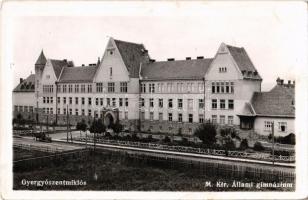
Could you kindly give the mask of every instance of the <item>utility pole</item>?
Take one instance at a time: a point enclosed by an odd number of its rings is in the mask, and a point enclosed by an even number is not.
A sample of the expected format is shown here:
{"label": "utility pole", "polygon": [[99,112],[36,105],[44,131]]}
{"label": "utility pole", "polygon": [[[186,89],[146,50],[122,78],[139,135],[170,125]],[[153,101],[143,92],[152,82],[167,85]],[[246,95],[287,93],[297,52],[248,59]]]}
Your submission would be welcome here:
{"label": "utility pole", "polygon": [[275,151],[274,149],[275,145],[275,141],[274,130],[274,122],[272,122],[272,152],[273,160],[272,161],[274,166],[275,158],[275,153],[274,155]]}
{"label": "utility pole", "polygon": [[67,129],[67,143],[69,139],[68,138],[68,130],[69,132],[68,127],[68,123],[69,119],[68,112],[68,106],[67,104],[66,115]]}
{"label": "utility pole", "polygon": [[49,137],[49,124],[48,120],[49,122],[48,115],[47,113],[47,117],[46,115],[47,119],[47,122],[46,127],[47,131],[46,129],[47,132],[46,132]]}

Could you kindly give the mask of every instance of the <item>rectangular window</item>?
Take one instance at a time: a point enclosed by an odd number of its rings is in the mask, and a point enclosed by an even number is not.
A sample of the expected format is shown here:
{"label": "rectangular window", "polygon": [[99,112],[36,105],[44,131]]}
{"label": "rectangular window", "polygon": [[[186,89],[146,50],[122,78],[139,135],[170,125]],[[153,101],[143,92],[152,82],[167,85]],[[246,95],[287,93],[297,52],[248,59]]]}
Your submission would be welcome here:
{"label": "rectangular window", "polygon": [[85,93],[85,85],[81,85],[81,93]]}
{"label": "rectangular window", "polygon": [[173,99],[168,99],[168,108],[172,108],[173,106]]}
{"label": "rectangular window", "polygon": [[203,109],[204,107],[204,99],[199,99],[199,109]]}
{"label": "rectangular window", "polygon": [[203,114],[199,114],[199,123],[204,123],[204,115]]}
{"label": "rectangular window", "polygon": [[178,122],[183,122],[183,117],[182,113],[179,113],[178,116]]}
{"label": "rectangular window", "polygon": [[228,116],[228,123],[229,125],[233,125],[233,116]]}
{"label": "rectangular window", "polygon": [[234,93],[234,82],[231,82],[230,85],[230,89],[231,91],[229,92]]}
{"label": "rectangular window", "polygon": [[123,105],[123,98],[119,98],[119,107],[122,107]]}
{"label": "rectangular window", "polygon": [[50,114],[53,114],[53,108],[50,108]]}
{"label": "rectangular window", "polygon": [[111,104],[110,98],[107,98],[107,106],[110,106]]}
{"label": "rectangular window", "polygon": [[72,104],[72,97],[69,97],[69,104]]}
{"label": "rectangular window", "polygon": [[141,98],[141,107],[144,107],[145,105],[145,99],[143,98]]}
{"label": "rectangular window", "polygon": [[163,121],[163,113],[161,111],[159,114],[159,120],[162,121]]}
{"label": "rectangular window", "polygon": [[100,98],[100,105],[103,106],[103,98]]}
{"label": "rectangular window", "polygon": [[92,113],[91,109],[88,109],[88,116],[91,116],[92,114]]}
{"label": "rectangular window", "polygon": [[49,108],[46,108],[46,114],[49,114]]}
{"label": "rectangular window", "polygon": [[224,99],[220,99],[220,109],[225,109],[225,100]]}
{"label": "rectangular window", "polygon": [[124,117],[127,121],[128,117],[128,112],[126,111],[124,113],[125,115]]}
{"label": "rectangular window", "polygon": [[83,112],[81,113],[83,117],[85,114],[85,110],[84,109],[80,110]]}
{"label": "rectangular window", "polygon": [[192,123],[193,121],[193,114],[189,114],[189,118],[188,119],[189,123]]}
{"label": "rectangular window", "polygon": [[69,111],[69,115],[72,115],[72,109],[70,107]]}
{"label": "rectangular window", "polygon": [[46,97],[43,97],[43,103],[46,103]]}
{"label": "rectangular window", "polygon": [[66,104],[66,97],[63,97],[63,104]]}
{"label": "rectangular window", "polygon": [[69,93],[72,93],[73,91],[72,86],[73,85],[69,84]]}
{"label": "rectangular window", "polygon": [[115,83],[113,82],[108,82],[108,92],[110,93],[114,93],[114,89]]}
{"label": "rectangular window", "polygon": [[60,108],[57,108],[57,114],[60,114]]}
{"label": "rectangular window", "polygon": [[280,132],[287,132],[287,122],[278,122],[278,127]]}
{"label": "rectangular window", "polygon": [[57,85],[57,92],[60,93],[61,93],[61,85]]}
{"label": "rectangular window", "polygon": [[18,106],[15,105],[14,107],[14,111],[18,111]]}
{"label": "rectangular window", "polygon": [[272,123],[274,122],[270,121],[264,121],[264,127],[265,125],[264,130],[267,131],[272,131]]}
{"label": "rectangular window", "polygon": [[223,82],[221,82],[221,91],[220,89],[221,93],[224,93],[225,89],[225,83]]}
{"label": "rectangular window", "polygon": [[66,93],[67,91],[67,85],[63,85],[63,93]]}
{"label": "rectangular window", "polygon": [[212,82],[212,93],[215,93],[216,89],[216,83],[214,82]]}
{"label": "rectangular window", "polygon": [[212,115],[212,122],[213,124],[217,124],[217,115]]}
{"label": "rectangular window", "polygon": [[79,85],[77,84],[75,84],[75,93],[79,93]]}
{"label": "rectangular window", "polygon": [[88,93],[92,93],[92,85],[90,84],[88,84]]}
{"label": "rectangular window", "polygon": [[153,121],[154,119],[154,112],[150,112],[150,120]]}
{"label": "rectangular window", "polygon": [[224,115],[220,115],[220,124],[225,124],[225,116]]}
{"label": "rectangular window", "polygon": [[141,113],[141,120],[145,120],[145,112],[143,110]]}
{"label": "rectangular window", "polygon": [[95,105],[97,105],[98,107],[99,103],[99,98],[95,98]]}
{"label": "rectangular window", "polygon": [[60,97],[57,97],[57,103],[60,104]]}
{"label": "rectangular window", "polygon": [[102,93],[103,91],[103,83],[99,82],[100,83],[96,83],[96,92],[98,93]]}
{"label": "rectangular window", "polygon": [[191,110],[193,109],[193,99],[188,99],[187,102],[188,109]]}
{"label": "rectangular window", "polygon": [[129,104],[128,103],[128,98],[125,98],[125,105],[127,108]]}
{"label": "rectangular window", "polygon": [[30,108],[29,112],[33,113],[33,106],[29,106],[29,110]]}
{"label": "rectangular window", "polygon": [[120,92],[123,93],[127,93],[127,82],[120,82]]}
{"label": "rectangular window", "polygon": [[228,102],[228,109],[234,109],[234,100],[229,99]]}
{"label": "rectangular window", "polygon": [[154,93],[155,91],[155,84],[154,83],[150,83],[149,86],[149,91],[150,93]]}
{"label": "rectangular window", "polygon": [[66,108],[63,109],[63,114],[66,115],[67,113],[66,112]]}
{"label": "rectangular window", "polygon": [[19,106],[19,111],[22,112],[23,112],[23,106]]}
{"label": "rectangular window", "polygon": [[171,121],[172,121],[172,113],[168,113],[168,120]]}
{"label": "rectangular window", "polygon": [[112,106],[115,107],[116,107],[116,98],[112,98]]}
{"label": "rectangular window", "polygon": [[46,97],[46,103],[49,103],[49,97]]}
{"label": "rectangular window", "polygon": [[161,92],[161,84],[159,82],[157,85],[157,91],[160,92]]}
{"label": "rectangular window", "polygon": [[28,106],[24,106],[24,112],[28,112]]}
{"label": "rectangular window", "polygon": [[229,84],[229,82],[226,82],[226,93],[230,93]]}
{"label": "rectangular window", "polygon": [[82,105],[85,105],[85,99],[86,98],[82,97]]}
{"label": "rectangular window", "polygon": [[78,105],[79,104],[78,99],[80,98],[76,97],[75,98],[75,104]]}
{"label": "rectangular window", "polygon": [[53,101],[53,97],[50,97],[50,102],[52,105]]}
{"label": "rectangular window", "polygon": [[178,99],[178,109],[182,109],[183,107],[183,99]]}
{"label": "rectangular window", "polygon": [[78,116],[79,115],[78,110],[79,109],[75,109],[75,115]]}
{"label": "rectangular window", "polygon": [[162,108],[163,108],[163,99],[161,97],[159,100],[159,107]]}
{"label": "rectangular window", "polygon": [[146,93],[146,84],[144,83],[142,83],[140,87],[140,92],[142,93]]}
{"label": "rectangular window", "polygon": [[149,105],[150,107],[154,107],[154,100],[155,99],[151,98],[149,100]]}
{"label": "rectangular window", "polygon": [[113,71],[111,66],[109,69],[109,73],[110,77],[113,75]]}
{"label": "rectangular window", "polygon": [[220,82],[217,82],[216,85],[216,93],[220,93]]}
{"label": "rectangular window", "polygon": [[91,105],[92,104],[92,100],[90,96],[88,99],[88,105]]}

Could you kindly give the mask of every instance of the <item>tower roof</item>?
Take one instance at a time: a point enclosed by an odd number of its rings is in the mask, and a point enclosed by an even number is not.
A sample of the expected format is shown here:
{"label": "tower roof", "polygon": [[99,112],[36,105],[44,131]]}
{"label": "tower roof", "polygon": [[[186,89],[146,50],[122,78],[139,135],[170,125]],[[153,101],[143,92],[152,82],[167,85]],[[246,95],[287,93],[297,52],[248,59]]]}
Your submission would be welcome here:
{"label": "tower roof", "polygon": [[42,50],[39,57],[38,58],[35,64],[36,65],[45,65],[47,61],[45,56],[43,50]]}

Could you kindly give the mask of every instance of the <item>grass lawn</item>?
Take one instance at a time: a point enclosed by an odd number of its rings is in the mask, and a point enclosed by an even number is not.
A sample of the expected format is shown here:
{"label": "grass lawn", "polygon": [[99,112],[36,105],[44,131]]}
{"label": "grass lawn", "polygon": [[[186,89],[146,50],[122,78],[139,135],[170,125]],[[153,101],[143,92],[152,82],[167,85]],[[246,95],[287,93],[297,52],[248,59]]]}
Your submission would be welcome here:
{"label": "grass lawn", "polygon": [[[158,164],[152,164],[140,162],[134,162],[122,156],[106,156],[102,154],[99,154],[94,157],[90,156],[80,157],[76,159],[71,159],[65,162],[55,165],[52,164],[43,168],[24,172],[14,172],[14,189],[23,190],[96,190],[119,191],[229,191],[239,190],[252,191],[256,191],[256,187],[248,188],[235,188],[231,187],[233,180],[231,180],[226,177],[209,176],[201,175],[195,171],[184,169],[168,169],[164,168]],[[70,186],[56,185],[35,186],[27,186],[20,184],[24,178],[29,181],[48,180],[52,181],[73,180],[81,180],[86,183],[86,185]],[[223,181],[231,185],[229,187],[220,188],[215,186],[217,181]],[[287,190],[292,191],[294,188],[277,189],[273,188],[268,188],[265,190]],[[212,181],[212,187],[205,187],[205,181]],[[240,180],[243,182],[249,182],[254,180]],[[97,180],[94,179],[94,173],[97,173]]]}
{"label": "grass lawn", "polygon": [[24,149],[17,148],[13,148],[13,159],[14,161],[19,160],[30,158],[38,157],[48,155],[51,153],[37,151],[31,150],[31,151]]}

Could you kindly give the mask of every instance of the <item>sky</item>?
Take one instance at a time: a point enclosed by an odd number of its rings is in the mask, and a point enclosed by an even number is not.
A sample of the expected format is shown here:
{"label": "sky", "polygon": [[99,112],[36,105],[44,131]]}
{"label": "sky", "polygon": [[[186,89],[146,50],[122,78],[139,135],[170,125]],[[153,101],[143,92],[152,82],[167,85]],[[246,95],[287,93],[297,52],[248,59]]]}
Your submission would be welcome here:
{"label": "sky", "polygon": [[164,60],[168,58],[183,59],[191,57],[203,56],[209,58],[214,56],[219,46],[223,42],[230,45],[244,47],[259,73],[263,77],[262,87],[264,91],[271,89],[275,84],[277,77],[287,80],[295,80],[297,74],[304,70],[303,61],[307,57],[306,44],[306,11],[304,2],[239,2],[235,3],[223,2],[174,2],[92,2],[88,3],[84,2],[41,2],[23,3],[15,2],[4,4],[3,23],[5,29],[3,33],[6,60],[13,72],[12,78],[14,87],[18,84],[20,78],[26,78],[30,73],[34,73],[34,64],[43,48],[46,58],[73,60],[76,65],[96,63],[98,58],[102,56],[109,37],[121,40],[145,44],[152,59]]}

